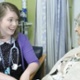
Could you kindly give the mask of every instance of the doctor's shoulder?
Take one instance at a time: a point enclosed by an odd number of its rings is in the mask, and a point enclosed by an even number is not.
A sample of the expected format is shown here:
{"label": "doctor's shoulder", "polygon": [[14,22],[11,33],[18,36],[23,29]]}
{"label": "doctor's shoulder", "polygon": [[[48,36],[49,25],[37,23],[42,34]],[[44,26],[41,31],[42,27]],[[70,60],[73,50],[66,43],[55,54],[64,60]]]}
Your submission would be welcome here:
{"label": "doctor's shoulder", "polygon": [[31,45],[31,44],[28,38],[25,34],[21,33],[18,33],[17,40],[19,44],[20,47],[26,46],[25,47],[29,45],[30,47]]}
{"label": "doctor's shoulder", "polygon": [[28,37],[26,35],[22,33],[18,33],[17,40],[19,40],[24,43],[26,43],[24,42],[28,40],[29,41]]}

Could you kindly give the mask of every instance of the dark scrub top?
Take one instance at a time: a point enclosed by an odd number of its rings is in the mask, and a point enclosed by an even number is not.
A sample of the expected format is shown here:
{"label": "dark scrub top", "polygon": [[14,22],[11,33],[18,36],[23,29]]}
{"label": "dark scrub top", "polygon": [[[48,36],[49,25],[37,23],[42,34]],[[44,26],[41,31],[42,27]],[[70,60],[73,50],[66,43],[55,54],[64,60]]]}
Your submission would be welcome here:
{"label": "dark scrub top", "polygon": [[[9,67],[10,67],[10,73],[9,75],[12,75],[10,76],[17,78],[15,79],[19,79],[21,75],[23,72],[21,58],[21,54],[19,46],[17,41],[15,41],[16,46],[19,50],[19,60],[18,64],[19,66],[17,70],[13,70],[12,67],[12,65],[14,63],[17,63],[17,57],[16,50],[14,49],[12,50],[13,54],[12,52],[12,58],[13,62],[12,64],[12,62],[11,60],[10,66],[9,65],[9,60],[10,54],[10,50],[13,45],[14,44],[4,43],[2,44],[1,47],[3,57],[4,61],[5,68],[4,70],[3,64],[1,60],[0,63],[0,72],[3,72],[4,74],[4,72],[7,67]],[[0,52],[0,54],[1,54],[1,53]]]}

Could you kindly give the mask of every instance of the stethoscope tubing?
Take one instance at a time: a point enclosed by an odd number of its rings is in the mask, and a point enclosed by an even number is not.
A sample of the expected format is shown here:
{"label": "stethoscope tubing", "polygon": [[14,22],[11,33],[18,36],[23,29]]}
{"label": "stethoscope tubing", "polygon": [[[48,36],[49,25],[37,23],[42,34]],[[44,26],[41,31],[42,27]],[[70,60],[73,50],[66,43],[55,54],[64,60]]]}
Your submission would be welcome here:
{"label": "stethoscope tubing", "polygon": [[17,56],[17,60],[16,64],[18,64],[19,60],[19,50],[16,46],[14,41],[13,47],[10,49],[10,62],[11,60],[13,64],[14,63],[12,59],[14,58],[12,57],[13,51],[12,53],[13,49],[16,49]]}
{"label": "stethoscope tubing", "polygon": [[[9,60],[9,67],[11,65],[11,61],[13,65],[14,64],[12,54],[14,53],[12,52],[14,48],[15,48],[17,52],[16,51],[17,55],[17,61],[18,62],[14,63],[18,65],[19,59],[19,49],[16,47],[15,42],[14,40],[12,48],[10,49]],[[1,46],[0,47],[0,53],[2,64],[5,70],[5,66],[4,59],[2,53]]]}

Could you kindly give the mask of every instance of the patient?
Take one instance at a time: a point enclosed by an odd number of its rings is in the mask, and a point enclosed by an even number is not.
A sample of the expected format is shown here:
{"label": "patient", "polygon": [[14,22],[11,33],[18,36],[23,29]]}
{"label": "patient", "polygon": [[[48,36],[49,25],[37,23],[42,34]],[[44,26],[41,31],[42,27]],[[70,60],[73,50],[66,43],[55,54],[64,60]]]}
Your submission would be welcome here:
{"label": "patient", "polygon": [[[67,53],[56,63],[52,69],[46,76],[41,79],[44,80],[80,80],[80,46],[79,47],[75,47],[77,48],[71,50]],[[76,19],[75,21],[78,23],[76,23],[75,32],[77,32],[78,36],[78,44],[80,45],[80,14],[79,14]]]}

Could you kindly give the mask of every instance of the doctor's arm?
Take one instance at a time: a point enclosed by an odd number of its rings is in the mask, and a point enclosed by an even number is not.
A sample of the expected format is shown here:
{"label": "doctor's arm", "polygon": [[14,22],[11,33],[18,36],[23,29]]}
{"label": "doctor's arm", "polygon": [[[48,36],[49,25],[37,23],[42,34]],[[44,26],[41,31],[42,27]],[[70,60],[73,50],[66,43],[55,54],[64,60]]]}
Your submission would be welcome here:
{"label": "doctor's arm", "polygon": [[39,65],[38,63],[34,62],[32,63],[30,63],[22,75],[21,74],[20,80],[30,80],[30,75],[38,69]]}
{"label": "doctor's arm", "polygon": [[0,73],[0,80],[18,80],[16,79],[15,78],[5,74],[1,72]]}

